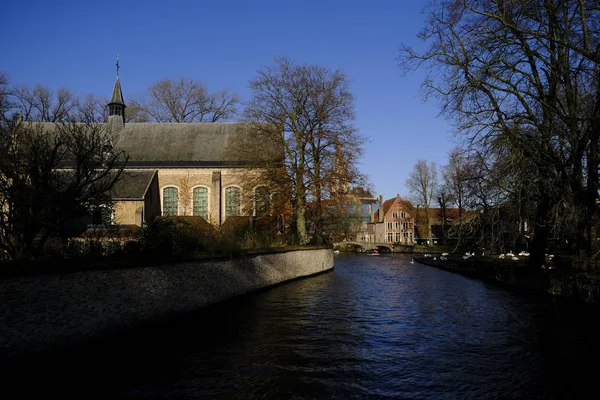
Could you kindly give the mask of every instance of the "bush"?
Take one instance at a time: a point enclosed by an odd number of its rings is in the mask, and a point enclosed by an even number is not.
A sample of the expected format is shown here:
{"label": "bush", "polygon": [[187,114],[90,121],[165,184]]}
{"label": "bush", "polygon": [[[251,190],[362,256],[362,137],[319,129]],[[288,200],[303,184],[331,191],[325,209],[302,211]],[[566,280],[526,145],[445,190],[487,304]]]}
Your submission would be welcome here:
{"label": "bush", "polygon": [[211,226],[200,217],[157,217],[144,229],[143,249],[146,254],[161,257],[168,257],[172,256],[179,257],[186,256],[206,249],[206,239],[210,234]]}

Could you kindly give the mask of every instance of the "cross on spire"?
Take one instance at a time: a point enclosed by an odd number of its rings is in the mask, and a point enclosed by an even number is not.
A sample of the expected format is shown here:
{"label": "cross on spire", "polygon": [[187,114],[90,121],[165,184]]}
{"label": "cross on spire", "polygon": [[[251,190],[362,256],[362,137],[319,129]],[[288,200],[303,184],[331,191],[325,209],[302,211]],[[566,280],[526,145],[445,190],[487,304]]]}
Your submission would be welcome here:
{"label": "cross on spire", "polygon": [[120,69],[119,62],[119,56],[117,53],[116,58],[116,62],[117,78],[119,75],[119,67]]}

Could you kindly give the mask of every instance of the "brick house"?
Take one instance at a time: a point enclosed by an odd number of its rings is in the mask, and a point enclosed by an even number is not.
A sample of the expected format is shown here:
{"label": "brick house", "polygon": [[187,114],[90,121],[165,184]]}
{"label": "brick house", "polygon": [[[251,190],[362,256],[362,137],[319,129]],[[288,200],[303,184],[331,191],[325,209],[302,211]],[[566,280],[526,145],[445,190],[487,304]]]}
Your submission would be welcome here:
{"label": "brick house", "polygon": [[402,199],[398,194],[396,197],[385,201],[380,197],[378,210],[373,215],[372,222],[368,223],[368,230],[362,241],[369,242],[411,245],[415,244],[414,239],[415,210],[410,201]]}
{"label": "brick house", "polygon": [[[125,123],[125,107],[120,82],[118,76],[108,106],[109,113],[107,125],[114,137],[113,146],[129,154],[129,159],[125,172],[126,180],[129,171],[135,171],[138,178],[149,175],[140,173],[156,171],[160,216],[198,216],[215,225],[222,225],[228,217],[243,216],[259,216],[269,212],[273,191],[265,185],[257,183],[248,167],[248,161],[227,153],[228,146],[231,141],[246,141],[251,132],[251,124],[234,122],[188,123]],[[136,212],[131,211],[131,199],[124,199],[117,196],[115,200],[114,224],[141,224],[140,215],[149,215],[145,210],[150,203],[144,201],[136,203]]]}

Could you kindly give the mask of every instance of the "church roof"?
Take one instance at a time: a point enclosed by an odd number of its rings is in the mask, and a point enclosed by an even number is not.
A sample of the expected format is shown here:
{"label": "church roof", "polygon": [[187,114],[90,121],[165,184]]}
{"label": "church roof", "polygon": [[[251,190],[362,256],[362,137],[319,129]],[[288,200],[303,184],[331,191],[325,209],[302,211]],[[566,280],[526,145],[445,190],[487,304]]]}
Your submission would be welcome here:
{"label": "church roof", "polygon": [[119,77],[117,76],[110,102],[107,104],[119,104],[124,106],[125,104],[123,98]]}
{"label": "church roof", "polygon": [[150,185],[157,171],[155,170],[137,170],[125,169],[121,175],[120,179],[117,181],[112,190],[114,200],[143,200]]}
{"label": "church roof", "polygon": [[246,142],[252,131],[252,125],[248,123],[236,122],[213,122],[209,123],[130,123],[125,125],[123,129],[117,132],[114,144],[116,148],[123,150],[129,155],[128,167],[174,167],[197,166],[242,166],[245,162],[243,156],[228,152],[228,143],[235,141],[242,141]]}

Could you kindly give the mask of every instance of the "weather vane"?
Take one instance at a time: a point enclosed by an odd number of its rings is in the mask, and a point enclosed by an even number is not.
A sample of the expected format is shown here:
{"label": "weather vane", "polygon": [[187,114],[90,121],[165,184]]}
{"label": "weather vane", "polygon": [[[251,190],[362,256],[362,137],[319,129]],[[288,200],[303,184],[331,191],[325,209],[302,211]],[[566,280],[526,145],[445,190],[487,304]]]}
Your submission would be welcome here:
{"label": "weather vane", "polygon": [[117,78],[119,75],[119,56],[117,53],[116,58],[116,64],[117,74]]}

